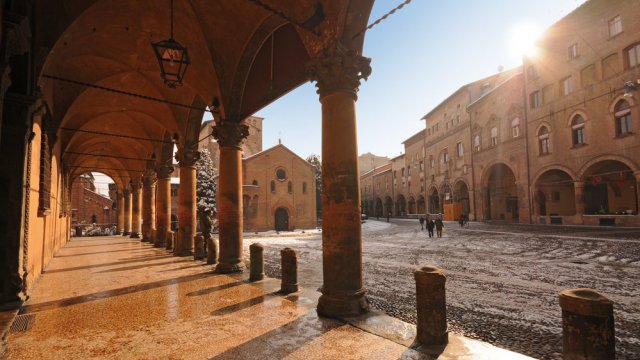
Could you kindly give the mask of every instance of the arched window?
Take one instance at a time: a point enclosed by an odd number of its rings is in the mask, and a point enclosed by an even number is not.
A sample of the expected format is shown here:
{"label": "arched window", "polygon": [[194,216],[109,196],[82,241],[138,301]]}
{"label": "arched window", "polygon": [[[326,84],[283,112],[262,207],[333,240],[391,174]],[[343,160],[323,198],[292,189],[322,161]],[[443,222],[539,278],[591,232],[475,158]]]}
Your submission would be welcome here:
{"label": "arched window", "polygon": [[290,180],[288,183],[288,192],[290,195],[293,191],[292,183]]}
{"label": "arched window", "polygon": [[481,143],[479,134],[474,137],[474,150],[475,152],[479,152],[481,148]]}
{"label": "arched window", "polygon": [[276,178],[280,181],[285,181],[286,179],[286,174],[285,170],[280,168],[276,172]]}
{"label": "arched window", "polygon": [[585,144],[584,121],[583,117],[580,115],[575,115],[571,123],[572,129],[572,140],[573,146],[579,146]]}
{"label": "arched window", "polygon": [[302,193],[305,194],[307,193],[307,184],[308,183],[304,182],[302,184]]}
{"label": "arched window", "polygon": [[515,139],[516,138],[520,136],[520,120],[517,116],[512,122],[512,135]]}
{"label": "arched window", "polygon": [[549,132],[546,126],[542,126],[544,127],[541,127],[538,133],[539,150],[539,154],[542,155],[548,154],[550,150],[549,147]]}
{"label": "arched window", "polygon": [[276,190],[275,181],[272,180],[270,184],[270,188],[272,193],[275,193]]}
{"label": "arched window", "polygon": [[632,122],[630,106],[628,102],[624,100],[620,100],[615,106],[614,113],[615,118],[616,136],[621,136],[632,132]]}
{"label": "arched window", "polygon": [[491,146],[496,146],[498,143],[498,131],[497,127],[493,127],[492,129],[491,127]]}

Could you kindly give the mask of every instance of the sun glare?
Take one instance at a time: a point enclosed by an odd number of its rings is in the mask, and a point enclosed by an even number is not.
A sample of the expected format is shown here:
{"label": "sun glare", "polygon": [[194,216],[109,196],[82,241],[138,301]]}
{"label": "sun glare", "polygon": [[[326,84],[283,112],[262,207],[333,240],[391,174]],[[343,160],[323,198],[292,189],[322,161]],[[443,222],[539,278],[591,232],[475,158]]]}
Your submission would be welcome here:
{"label": "sun glare", "polygon": [[523,56],[530,57],[536,57],[538,53],[538,50],[536,46],[536,42],[543,30],[542,27],[531,23],[521,23],[516,25],[511,29],[510,34],[509,45],[513,56],[519,58]]}

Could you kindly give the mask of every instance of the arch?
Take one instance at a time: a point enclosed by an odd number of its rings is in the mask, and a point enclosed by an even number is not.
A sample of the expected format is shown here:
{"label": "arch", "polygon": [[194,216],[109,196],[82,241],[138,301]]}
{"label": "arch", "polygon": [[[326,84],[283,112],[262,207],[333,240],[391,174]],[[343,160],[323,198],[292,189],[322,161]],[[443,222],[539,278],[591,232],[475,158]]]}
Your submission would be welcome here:
{"label": "arch", "polygon": [[453,191],[454,204],[458,204],[454,208],[454,219],[458,219],[459,215],[463,214],[467,216],[470,214],[470,199],[469,188],[465,180],[459,179],[454,182]]}
{"label": "arch", "polygon": [[589,119],[586,110],[580,109],[576,109],[578,110],[574,110],[567,119],[567,127],[571,127],[573,119],[577,116],[581,116],[584,120],[586,123]]}
{"label": "arch", "polygon": [[585,214],[637,214],[638,210],[637,195],[637,183],[634,173],[636,170],[625,163],[617,160],[609,159],[603,159],[597,162],[593,162],[581,172],[581,180],[584,181],[584,210]]}
{"label": "arch", "polygon": [[407,208],[407,213],[410,214],[415,214],[416,212],[416,201],[414,197],[412,196],[410,196],[408,201]]}
{"label": "arch", "polygon": [[393,201],[391,197],[389,196],[388,195],[385,199],[384,206],[385,210],[383,214],[387,216],[393,213]]}
{"label": "arch", "polygon": [[396,205],[395,210],[396,208],[395,215],[398,216],[402,216],[406,215],[407,208],[406,207],[406,201],[405,197],[401,194],[397,197],[396,201]]}
{"label": "arch", "polygon": [[558,170],[568,174],[571,179],[576,180],[579,178],[575,172],[571,169],[565,166],[557,164],[553,165],[546,166],[540,169],[536,172],[532,178],[532,184],[535,184],[537,182],[541,175],[548,171],[553,170]]}
{"label": "arch", "polygon": [[578,172],[576,178],[581,181],[586,181],[585,178],[586,171],[593,165],[600,162],[609,160],[612,161],[616,161],[624,164],[630,169],[634,172],[640,171],[640,168],[637,163],[630,159],[626,157],[620,156],[618,155],[606,154],[594,158],[585,163]]}
{"label": "arch", "polygon": [[630,107],[634,107],[638,104],[634,97],[626,97],[622,94],[615,97],[615,98],[611,100],[608,107],[609,111],[610,114],[614,114],[616,110],[615,111],[616,106],[619,102],[623,100],[629,103]]}
{"label": "arch", "polygon": [[534,215],[548,216],[570,216],[576,214],[576,208],[574,180],[571,174],[557,167],[553,167],[541,172],[536,176],[533,189],[534,209]]}
{"label": "arch", "polygon": [[377,217],[383,216],[384,213],[383,208],[383,203],[381,199],[382,198],[377,197],[375,200],[374,207],[374,215]]}
{"label": "arch", "polygon": [[502,162],[497,162],[492,165],[485,168],[482,184],[485,190],[483,196],[483,214],[485,220],[494,220],[519,221],[518,193],[515,174],[511,167]]}
{"label": "arch", "polygon": [[585,143],[585,118],[581,114],[577,114],[573,116],[570,123],[572,138],[572,144],[574,147],[586,144]]}
{"label": "arch", "polygon": [[440,213],[442,212],[441,207],[440,194],[438,190],[435,186],[432,186],[429,191],[428,194],[428,213],[433,214]]}
{"label": "arch", "polygon": [[277,207],[274,213],[274,226],[276,231],[286,231],[290,230],[289,227],[289,212],[287,208],[283,207]]}
{"label": "arch", "polygon": [[425,199],[423,195],[420,195],[418,198],[416,203],[417,207],[416,212],[419,214],[426,214],[426,204]]}

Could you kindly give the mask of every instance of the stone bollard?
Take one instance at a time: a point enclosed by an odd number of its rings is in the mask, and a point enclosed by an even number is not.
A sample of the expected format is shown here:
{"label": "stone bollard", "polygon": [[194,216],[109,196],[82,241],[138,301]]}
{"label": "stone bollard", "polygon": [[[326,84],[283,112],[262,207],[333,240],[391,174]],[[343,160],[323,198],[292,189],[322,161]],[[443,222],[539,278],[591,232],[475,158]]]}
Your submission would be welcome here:
{"label": "stone bollard", "polygon": [[174,232],[170,230],[166,232],[166,240],[165,238],[166,246],[166,250],[170,251],[173,250],[173,240]]}
{"label": "stone bollard", "polygon": [[204,259],[206,255],[204,245],[205,245],[204,241],[204,236],[200,234],[201,235],[198,235],[194,236],[194,260],[199,260]]}
{"label": "stone bollard", "polygon": [[417,335],[416,339],[419,344],[428,346],[437,345],[443,345],[448,342],[445,287],[446,278],[442,270],[434,266],[425,266],[414,271],[414,275],[416,283],[417,319]]}
{"label": "stone bollard", "polygon": [[249,246],[250,252],[250,274],[249,281],[256,281],[264,279],[264,255],[263,257],[264,249],[264,245],[260,243],[254,243]]}
{"label": "stone bollard", "polygon": [[207,264],[217,264],[218,256],[218,243],[216,239],[215,239],[211,236],[210,236],[206,239],[207,243]]}
{"label": "stone bollard", "polygon": [[559,303],[562,310],[563,344],[563,359],[568,360],[596,360],[615,359],[615,343],[614,328],[613,305],[612,301],[591,289],[583,288],[568,289],[561,292],[559,296]]}
{"label": "stone bollard", "polygon": [[297,271],[297,251],[290,248],[286,248],[281,251],[281,288],[280,293],[287,294],[299,291],[298,290]]}

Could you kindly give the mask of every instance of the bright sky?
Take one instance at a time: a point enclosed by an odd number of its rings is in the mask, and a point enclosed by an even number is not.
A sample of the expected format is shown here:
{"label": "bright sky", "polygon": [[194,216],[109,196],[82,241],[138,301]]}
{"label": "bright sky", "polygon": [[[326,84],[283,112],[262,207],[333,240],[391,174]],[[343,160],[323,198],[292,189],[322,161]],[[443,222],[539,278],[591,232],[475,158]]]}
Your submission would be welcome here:
{"label": "bright sky", "polygon": [[[358,138],[359,154],[371,152],[377,155],[396,156],[403,150],[401,142],[420,130],[425,124],[419,119],[464,84],[477,80],[495,73],[500,65],[506,69],[521,65],[521,56],[514,49],[513,33],[521,33],[520,37],[527,37],[522,29],[535,28],[543,30],[584,2],[584,0],[415,0],[368,32],[365,39],[364,56],[371,57],[373,71],[368,81],[361,83],[357,106]],[[314,85],[307,83],[255,114],[263,118],[263,144],[265,149],[276,145],[280,135],[284,144],[302,157],[321,153],[321,109]],[[399,4],[403,0],[376,0],[369,23]]]}
{"label": "bright sky", "polygon": [[[483,78],[497,72],[499,65],[506,69],[521,65],[521,53],[528,45],[520,39],[530,38],[532,32],[543,30],[584,2],[584,0],[415,0],[367,33],[363,55],[372,58],[372,74],[367,81],[361,84],[357,106],[358,144],[360,154],[368,152],[384,156],[396,156],[403,151],[402,142],[421,129],[425,124],[419,119],[464,84]],[[263,149],[277,145],[279,136],[285,145],[302,157],[312,154],[321,154],[321,107],[313,84],[307,83],[255,114],[265,118],[263,125]],[[369,24],[403,1],[403,0],[376,0]],[[102,182],[111,181],[102,177],[95,180]]]}

